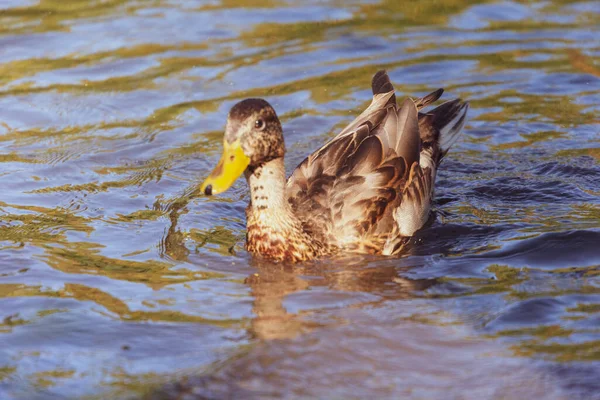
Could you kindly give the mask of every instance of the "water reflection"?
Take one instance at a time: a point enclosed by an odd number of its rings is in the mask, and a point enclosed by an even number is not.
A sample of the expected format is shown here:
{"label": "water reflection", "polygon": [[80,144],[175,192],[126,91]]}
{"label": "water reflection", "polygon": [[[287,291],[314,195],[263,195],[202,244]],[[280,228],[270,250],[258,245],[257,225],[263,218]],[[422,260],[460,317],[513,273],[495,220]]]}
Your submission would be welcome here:
{"label": "water reflection", "polygon": [[[390,259],[386,265],[372,266],[374,259],[360,255],[346,258],[342,257],[332,260],[323,260],[310,264],[301,265],[273,263],[259,258],[251,260],[250,265],[256,271],[245,278],[244,283],[250,286],[253,301],[252,311],[256,317],[252,319],[251,334],[259,339],[278,339],[291,338],[310,329],[312,322],[303,321],[302,316],[295,312],[289,313],[284,305],[284,301],[289,295],[320,287],[327,288],[329,292],[339,296],[341,301],[348,296],[345,292],[371,293],[374,305],[386,300],[410,298],[413,292],[421,292],[436,284],[436,279],[406,279],[399,275],[398,269]],[[190,190],[187,195],[181,196],[167,206],[167,212],[171,223],[161,243],[162,254],[178,261],[188,261],[189,250],[185,243],[186,235],[177,227],[181,213],[187,212],[186,208],[192,198],[199,194]],[[208,243],[217,244],[213,251],[222,254],[229,255],[239,239],[226,232],[225,237],[230,240],[224,245],[219,238],[219,231],[215,230],[202,235],[201,240],[193,240],[197,247],[201,247]],[[372,302],[360,301],[356,304],[367,305]],[[156,204],[155,208],[160,208],[160,204]],[[350,303],[355,302],[349,298]]]}
{"label": "water reflection", "polygon": [[[315,327],[315,322],[305,317],[306,313],[310,314],[313,307],[328,307],[328,302],[335,307],[360,306],[376,306],[386,300],[410,298],[416,292],[424,290],[436,283],[435,279],[412,280],[400,277],[395,266],[368,267],[369,263],[365,261],[349,263],[343,263],[338,260],[337,265],[330,264],[296,268],[289,266],[256,264],[257,272],[246,278],[246,283],[251,287],[254,298],[253,311],[256,316],[252,321],[252,333],[257,337],[263,339],[275,339],[292,338]],[[321,292],[317,299],[306,299],[307,305],[311,304],[309,310],[296,309],[291,313],[287,311],[284,301],[296,292],[304,297],[311,296],[306,290]],[[357,292],[359,296],[352,295],[347,292]]]}
{"label": "water reflection", "polygon": [[[598,119],[600,87],[597,6],[595,2],[471,2],[458,0],[404,4],[396,1],[351,2],[243,1],[190,2],[154,1],[61,2],[45,0],[2,3],[0,17],[0,301],[0,398],[58,398],[160,396],[231,397],[526,398],[593,398],[598,391],[599,258],[596,244],[600,238]],[[283,121],[288,151],[288,171],[345,125],[370,99],[369,81],[375,69],[387,68],[402,96],[444,86],[451,96],[470,99],[472,107],[464,137],[445,161],[438,180],[435,221],[409,245],[410,251],[400,259],[353,257],[320,261],[294,268],[251,259],[243,249],[246,188],[242,181],[220,198],[199,197],[194,189],[219,156],[226,113],[234,102],[250,96],[268,97]]]}

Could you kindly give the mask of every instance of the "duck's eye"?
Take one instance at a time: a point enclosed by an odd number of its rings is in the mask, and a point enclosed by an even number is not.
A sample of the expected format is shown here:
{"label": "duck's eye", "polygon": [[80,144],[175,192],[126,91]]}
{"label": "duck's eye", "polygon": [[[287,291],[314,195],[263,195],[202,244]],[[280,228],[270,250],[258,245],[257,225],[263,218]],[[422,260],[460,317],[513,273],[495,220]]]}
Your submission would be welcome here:
{"label": "duck's eye", "polygon": [[265,124],[264,120],[260,119],[257,119],[254,124],[256,129],[261,130],[265,128]]}

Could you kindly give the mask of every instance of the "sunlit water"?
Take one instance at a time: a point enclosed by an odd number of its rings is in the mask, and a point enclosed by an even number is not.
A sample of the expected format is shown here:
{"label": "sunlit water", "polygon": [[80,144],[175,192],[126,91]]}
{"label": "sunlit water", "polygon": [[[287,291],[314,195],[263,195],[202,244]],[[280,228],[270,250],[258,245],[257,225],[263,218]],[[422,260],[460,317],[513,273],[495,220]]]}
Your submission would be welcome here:
{"label": "sunlit water", "polygon": [[[0,353],[0,399],[125,398],[437,398],[456,399],[511,398],[600,398],[600,8],[599,2],[493,2],[476,5],[457,0],[443,2],[253,1],[128,1],[0,0]],[[472,102],[465,134],[444,162],[438,179],[435,222],[416,237],[409,254],[402,258],[345,257],[295,266],[275,265],[252,259],[243,249],[246,184],[240,180],[230,192],[212,199],[194,195],[194,188],[218,160],[227,110],[238,100],[251,96],[268,98],[282,118],[288,150],[288,170],[332,136],[370,102],[370,77],[380,68],[387,68],[401,97],[446,87],[445,99],[461,97]]]}

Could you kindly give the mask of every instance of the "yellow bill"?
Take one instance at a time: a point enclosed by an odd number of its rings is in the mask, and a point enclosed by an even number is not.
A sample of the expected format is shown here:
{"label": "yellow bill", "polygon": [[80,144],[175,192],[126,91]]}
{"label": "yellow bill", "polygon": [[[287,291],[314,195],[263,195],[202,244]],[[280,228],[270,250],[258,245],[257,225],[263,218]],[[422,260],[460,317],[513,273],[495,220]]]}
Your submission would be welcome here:
{"label": "yellow bill", "polygon": [[224,144],[224,150],[221,159],[215,168],[205,181],[201,185],[200,190],[207,195],[217,194],[226,191],[245,170],[250,163],[250,159],[243,152],[239,139],[230,144],[225,139]]}

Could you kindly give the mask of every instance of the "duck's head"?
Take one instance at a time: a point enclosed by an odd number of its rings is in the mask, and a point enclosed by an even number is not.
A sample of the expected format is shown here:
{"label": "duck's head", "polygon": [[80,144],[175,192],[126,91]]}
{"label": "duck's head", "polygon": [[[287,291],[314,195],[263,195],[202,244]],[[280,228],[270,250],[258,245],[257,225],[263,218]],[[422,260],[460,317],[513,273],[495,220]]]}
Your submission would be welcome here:
{"label": "duck's head", "polygon": [[252,170],[267,162],[284,156],[285,149],[281,124],[272,106],[266,101],[262,99],[246,99],[233,106],[228,115],[224,138],[224,149],[221,159],[213,171],[201,186],[200,190],[207,195],[217,194],[226,191],[244,171],[248,169]]}

